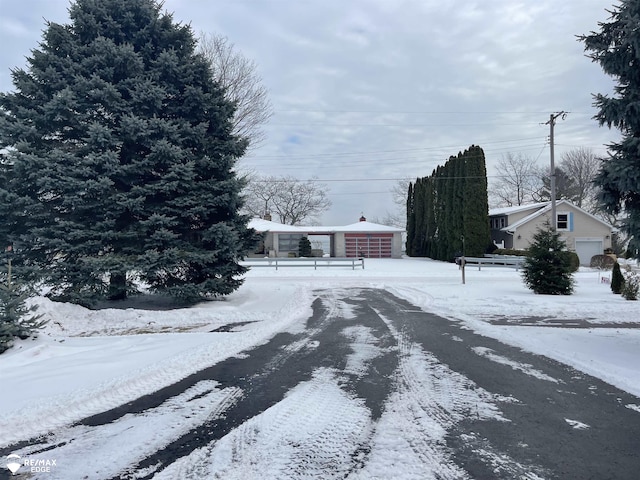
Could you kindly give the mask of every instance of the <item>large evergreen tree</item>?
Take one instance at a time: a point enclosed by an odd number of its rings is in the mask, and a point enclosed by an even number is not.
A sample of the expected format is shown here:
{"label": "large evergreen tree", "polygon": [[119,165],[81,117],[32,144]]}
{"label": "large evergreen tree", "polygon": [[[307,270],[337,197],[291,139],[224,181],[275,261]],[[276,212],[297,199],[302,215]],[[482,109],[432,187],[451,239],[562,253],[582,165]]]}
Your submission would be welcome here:
{"label": "large evergreen tree", "polygon": [[40,46],[32,52],[27,68],[12,71],[15,92],[0,95],[0,148],[8,152],[0,168],[0,215],[5,218],[0,233],[16,245],[16,259],[52,286],[51,296],[86,304],[100,297],[123,298],[132,290],[131,279],[135,275],[156,290],[189,301],[231,293],[242,283],[238,276],[245,270],[236,262],[245,254],[253,239],[245,217],[239,215],[241,182],[234,172],[235,161],[243,154],[247,144],[231,134],[234,106],[224,99],[223,91],[213,79],[209,63],[194,51],[195,41],[189,26],[176,23],[157,0],[77,0],[69,7],[70,24],[47,23]]}
{"label": "large evergreen tree", "polygon": [[467,163],[464,155],[460,152],[457,157],[453,159],[454,171],[453,186],[454,194],[452,200],[452,216],[454,220],[452,224],[451,242],[448,254],[448,258],[453,258],[461,254],[465,254],[465,242],[464,238],[465,234],[464,215],[467,204],[465,200],[468,192],[466,190],[468,180],[467,175]]}
{"label": "large evergreen tree", "polygon": [[405,245],[405,249],[408,255],[413,255],[415,242],[416,225],[416,221],[414,207],[414,187],[413,183],[409,182],[406,203],[406,228],[407,232]]}
{"label": "large evergreen tree", "polygon": [[640,0],[620,0],[619,4],[612,9],[608,21],[599,23],[600,30],[578,38],[584,43],[588,57],[600,64],[605,73],[617,79],[614,96],[599,94],[595,95],[595,106],[600,110],[595,117],[600,125],[614,126],[622,132],[622,141],[610,145],[611,156],[603,165],[595,181],[601,187],[600,200],[609,212],[616,213],[625,208],[628,217],[625,228],[635,239],[640,238],[640,110],[639,106],[640,92],[640,31],[638,27],[640,20]]}
{"label": "large evergreen tree", "polygon": [[465,256],[482,256],[491,242],[491,236],[488,212],[488,189],[484,151],[478,146],[471,146],[465,153],[465,180],[463,214],[462,222],[465,241]]}
{"label": "large evergreen tree", "polygon": [[438,228],[436,222],[435,213],[436,195],[435,180],[432,178],[427,178],[423,183],[423,199],[425,206],[423,213],[424,219],[422,224],[423,226],[423,241],[424,245],[423,256],[432,257],[434,252],[434,245],[437,241],[437,234]]}

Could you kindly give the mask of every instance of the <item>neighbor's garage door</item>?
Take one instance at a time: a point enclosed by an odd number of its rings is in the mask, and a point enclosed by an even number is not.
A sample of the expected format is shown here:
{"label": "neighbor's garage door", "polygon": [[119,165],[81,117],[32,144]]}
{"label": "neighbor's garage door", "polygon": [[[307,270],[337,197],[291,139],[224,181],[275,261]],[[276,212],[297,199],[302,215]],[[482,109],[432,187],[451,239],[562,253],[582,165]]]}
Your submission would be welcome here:
{"label": "neighbor's garage door", "polygon": [[345,247],[346,257],[354,257],[381,258],[391,258],[392,254],[392,246],[393,234],[377,233],[367,234],[345,233]]}
{"label": "neighbor's garage door", "polygon": [[580,260],[580,265],[589,265],[591,258],[595,255],[602,255],[604,249],[602,240],[576,240],[575,244],[575,248]]}

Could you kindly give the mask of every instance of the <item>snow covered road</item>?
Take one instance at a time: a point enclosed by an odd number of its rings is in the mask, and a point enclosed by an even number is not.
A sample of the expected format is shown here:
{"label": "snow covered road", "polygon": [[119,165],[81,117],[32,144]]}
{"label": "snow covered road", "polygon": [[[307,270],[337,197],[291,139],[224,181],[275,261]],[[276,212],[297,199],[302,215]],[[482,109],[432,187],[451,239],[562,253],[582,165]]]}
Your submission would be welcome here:
{"label": "snow covered road", "polygon": [[638,436],[640,416],[633,406],[640,404],[636,397],[557,362],[525,352],[476,333],[460,323],[430,314],[380,288],[334,288],[317,290],[311,317],[262,345],[217,363],[154,393],[50,433],[40,440],[1,450],[1,454],[15,453],[23,457],[43,455],[57,460],[55,470],[27,477],[47,479],[203,479],[350,478],[452,479],[635,478],[640,467]]}

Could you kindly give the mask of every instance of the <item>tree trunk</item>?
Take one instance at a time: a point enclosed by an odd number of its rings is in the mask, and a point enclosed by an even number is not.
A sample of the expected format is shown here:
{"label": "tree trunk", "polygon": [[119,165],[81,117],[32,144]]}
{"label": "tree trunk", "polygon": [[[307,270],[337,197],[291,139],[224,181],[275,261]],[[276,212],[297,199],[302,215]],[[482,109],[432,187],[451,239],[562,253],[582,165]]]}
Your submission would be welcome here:
{"label": "tree trunk", "polygon": [[110,280],[108,298],[110,300],[123,300],[127,298],[126,272],[111,272],[110,276]]}

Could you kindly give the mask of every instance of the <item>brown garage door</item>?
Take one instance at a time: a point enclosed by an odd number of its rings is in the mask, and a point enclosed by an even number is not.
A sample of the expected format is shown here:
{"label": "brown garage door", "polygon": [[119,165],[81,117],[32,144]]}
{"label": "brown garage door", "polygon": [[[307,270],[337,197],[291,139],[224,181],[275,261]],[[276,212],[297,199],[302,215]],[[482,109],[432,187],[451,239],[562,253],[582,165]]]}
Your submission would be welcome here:
{"label": "brown garage door", "polygon": [[393,234],[381,233],[372,233],[370,234],[360,233],[345,234],[345,247],[346,257],[386,258],[392,258],[392,246]]}

